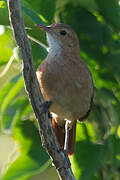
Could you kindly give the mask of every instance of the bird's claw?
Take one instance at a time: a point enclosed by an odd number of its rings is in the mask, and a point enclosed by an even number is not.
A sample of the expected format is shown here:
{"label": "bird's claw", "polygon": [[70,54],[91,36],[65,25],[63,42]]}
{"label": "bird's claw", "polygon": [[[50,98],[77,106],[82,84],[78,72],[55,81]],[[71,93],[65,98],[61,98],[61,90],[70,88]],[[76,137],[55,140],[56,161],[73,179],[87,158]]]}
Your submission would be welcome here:
{"label": "bird's claw", "polygon": [[41,105],[41,114],[45,114],[44,113],[48,112],[49,109],[52,103],[51,101],[46,101],[42,104]]}

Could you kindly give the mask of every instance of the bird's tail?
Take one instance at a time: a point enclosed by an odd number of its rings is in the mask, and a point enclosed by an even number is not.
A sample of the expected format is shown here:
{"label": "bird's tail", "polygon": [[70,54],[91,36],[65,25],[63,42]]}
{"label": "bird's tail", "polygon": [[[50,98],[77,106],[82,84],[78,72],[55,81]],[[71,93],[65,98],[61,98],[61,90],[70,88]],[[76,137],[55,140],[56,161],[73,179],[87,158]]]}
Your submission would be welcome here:
{"label": "bird's tail", "polygon": [[[62,127],[57,124],[53,118],[52,121],[53,127],[59,143],[61,147],[65,148],[64,147],[65,137],[65,126]],[[75,145],[76,130],[76,122],[72,127],[71,131],[70,129],[69,137],[68,152],[69,155],[72,155],[74,153]]]}

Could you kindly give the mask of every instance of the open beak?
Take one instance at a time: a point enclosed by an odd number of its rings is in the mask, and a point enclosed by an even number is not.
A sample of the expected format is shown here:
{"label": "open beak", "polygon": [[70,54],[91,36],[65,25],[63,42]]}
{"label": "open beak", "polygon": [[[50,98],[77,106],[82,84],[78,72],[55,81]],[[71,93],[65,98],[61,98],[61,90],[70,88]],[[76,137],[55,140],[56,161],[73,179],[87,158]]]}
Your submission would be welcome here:
{"label": "open beak", "polygon": [[44,31],[49,33],[51,31],[49,26],[47,26],[39,24],[34,25],[38,28],[42,29],[40,30],[44,30]]}

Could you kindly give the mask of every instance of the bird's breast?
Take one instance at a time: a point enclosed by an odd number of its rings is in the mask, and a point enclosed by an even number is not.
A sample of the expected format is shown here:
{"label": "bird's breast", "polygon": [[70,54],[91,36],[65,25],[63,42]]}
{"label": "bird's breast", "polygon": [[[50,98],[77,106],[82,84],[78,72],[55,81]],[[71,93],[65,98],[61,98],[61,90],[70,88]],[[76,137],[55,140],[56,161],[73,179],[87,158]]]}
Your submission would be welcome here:
{"label": "bird's breast", "polygon": [[64,62],[61,58],[56,61],[51,60],[51,62],[47,59],[41,63],[41,64],[38,69],[37,74],[37,75],[39,82],[44,98],[48,101],[52,101],[52,105],[51,106],[50,111],[54,113],[60,117],[71,120],[76,120],[85,115],[89,109],[90,108],[91,100],[93,93],[93,87],[91,74],[85,64],[78,57],[78,60],[74,61],[70,58],[65,57],[65,61]]}

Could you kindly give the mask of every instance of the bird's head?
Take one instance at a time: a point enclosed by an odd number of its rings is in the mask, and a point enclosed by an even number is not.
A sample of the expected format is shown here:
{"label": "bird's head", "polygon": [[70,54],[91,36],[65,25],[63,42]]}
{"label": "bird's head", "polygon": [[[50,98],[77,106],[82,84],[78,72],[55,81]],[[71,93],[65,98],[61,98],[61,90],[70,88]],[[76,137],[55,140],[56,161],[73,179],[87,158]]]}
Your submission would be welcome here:
{"label": "bird's head", "polygon": [[49,47],[52,48],[56,48],[57,46],[62,48],[65,49],[72,51],[74,48],[74,50],[79,49],[79,44],[78,39],[76,34],[70,26],[62,23],[56,23],[58,24],[53,24],[48,26],[40,25],[35,25],[39,28],[45,31],[47,35],[47,39]]}

